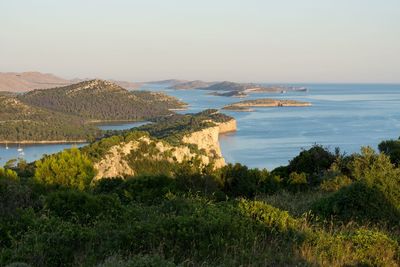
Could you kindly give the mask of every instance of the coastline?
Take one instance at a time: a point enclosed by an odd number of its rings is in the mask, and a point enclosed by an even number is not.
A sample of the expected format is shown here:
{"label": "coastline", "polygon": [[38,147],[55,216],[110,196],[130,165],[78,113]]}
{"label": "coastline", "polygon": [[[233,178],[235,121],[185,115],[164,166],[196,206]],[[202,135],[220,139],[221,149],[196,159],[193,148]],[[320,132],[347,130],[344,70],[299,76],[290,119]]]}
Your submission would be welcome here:
{"label": "coastline", "polygon": [[170,111],[181,111],[188,110],[188,107],[183,107],[185,108],[175,108],[167,109]]}
{"label": "coastline", "polygon": [[308,107],[312,106],[312,103],[292,100],[287,100],[265,99],[257,99],[255,100],[251,100],[243,101],[231,104],[228,105],[223,107],[222,109],[226,110],[235,111],[250,112],[254,110],[251,108],[258,108],[263,107],[267,108],[276,107]]}
{"label": "coastline", "polygon": [[86,121],[86,123],[90,124],[94,124],[111,123],[130,123],[147,122],[144,120],[89,120],[91,121]]}
{"label": "coastline", "polygon": [[39,141],[29,140],[15,141],[0,140],[0,144],[66,144],[81,143],[88,143],[88,141],[86,140],[45,140]]}

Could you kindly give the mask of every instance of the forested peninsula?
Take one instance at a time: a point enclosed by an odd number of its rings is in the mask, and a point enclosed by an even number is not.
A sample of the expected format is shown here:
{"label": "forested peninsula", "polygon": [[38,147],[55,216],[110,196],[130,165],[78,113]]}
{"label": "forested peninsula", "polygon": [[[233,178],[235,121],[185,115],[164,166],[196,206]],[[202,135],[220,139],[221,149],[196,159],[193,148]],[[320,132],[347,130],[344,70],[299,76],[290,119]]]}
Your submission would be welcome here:
{"label": "forested peninsula", "polygon": [[185,104],[173,97],[160,93],[141,91],[129,91],[111,82],[100,80],[90,80],[62,87],[47,89],[39,89],[21,94],[5,92],[0,93],[0,142],[41,142],[46,141],[53,142],[57,141],[61,142],[91,140],[99,137],[103,133],[91,122],[108,121],[134,121],[149,120],[159,117],[173,114],[172,109],[184,108]]}

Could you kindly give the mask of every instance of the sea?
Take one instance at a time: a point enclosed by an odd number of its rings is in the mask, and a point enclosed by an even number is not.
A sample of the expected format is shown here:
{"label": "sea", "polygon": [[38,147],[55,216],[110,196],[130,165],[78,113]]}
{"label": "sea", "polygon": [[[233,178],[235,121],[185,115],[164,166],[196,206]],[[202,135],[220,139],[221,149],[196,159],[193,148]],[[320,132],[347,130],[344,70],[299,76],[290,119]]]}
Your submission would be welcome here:
{"label": "sea", "polygon": [[[287,107],[255,108],[253,112],[243,112],[220,110],[224,113],[233,117],[237,120],[238,131],[220,135],[220,143],[223,155],[227,162],[234,163],[241,163],[253,168],[266,168],[270,170],[279,166],[287,165],[289,161],[303,150],[311,147],[316,144],[324,146],[332,151],[337,147],[344,153],[348,154],[359,152],[362,146],[370,146],[375,149],[381,141],[389,139],[398,139],[400,135],[400,84],[286,84],[289,86],[308,87],[308,92],[264,93],[253,93],[245,99],[211,95],[209,90],[177,90],[169,89],[164,85],[152,85],[140,88],[144,90],[164,92],[189,104],[188,109],[180,113],[195,113],[210,108],[219,109],[228,104],[242,100],[262,98],[288,99],[311,102],[313,106],[307,107]],[[21,157],[29,161],[37,160],[45,154],[51,154],[73,146],[82,146],[86,144],[42,144],[38,145],[22,145],[24,155],[17,151],[18,145],[9,146],[7,150],[4,145],[0,146],[0,165],[11,159]],[[122,130],[140,126],[141,123],[116,123],[99,126],[105,129]]]}

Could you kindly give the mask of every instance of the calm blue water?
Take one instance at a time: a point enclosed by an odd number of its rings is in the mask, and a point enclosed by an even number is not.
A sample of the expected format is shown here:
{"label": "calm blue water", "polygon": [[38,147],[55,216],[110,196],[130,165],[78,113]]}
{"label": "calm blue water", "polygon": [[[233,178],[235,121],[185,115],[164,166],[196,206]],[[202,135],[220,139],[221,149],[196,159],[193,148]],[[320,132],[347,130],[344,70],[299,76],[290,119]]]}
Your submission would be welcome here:
{"label": "calm blue water", "polygon": [[[13,159],[19,159],[19,158],[27,160],[28,162],[36,160],[41,158],[45,154],[52,154],[73,147],[81,147],[87,144],[76,144],[73,143],[69,144],[46,144],[24,145],[20,146],[23,150],[23,154],[17,150],[19,146],[18,145],[8,145],[8,149],[6,149],[6,145],[2,144],[0,146],[0,166],[3,166],[8,160]],[[121,123],[111,123],[98,125],[99,128],[103,130],[122,130],[129,129],[143,125],[149,122],[123,122]]]}
{"label": "calm blue water", "polygon": [[121,123],[115,122],[102,125],[98,125],[98,129],[99,128],[103,130],[124,130],[133,128],[141,126],[146,124],[150,122],[144,121],[142,122],[123,122]]}
{"label": "calm blue water", "polygon": [[[333,150],[336,146],[348,153],[358,152],[361,146],[369,145],[376,148],[380,141],[385,139],[398,138],[400,134],[400,85],[364,84],[299,84],[295,86],[305,86],[310,89],[308,93],[300,92],[289,92],[285,94],[254,94],[245,99],[252,99],[266,97],[307,101],[312,103],[313,107],[259,108],[252,112],[223,112],[236,118],[238,125],[238,132],[222,135],[220,141],[223,154],[228,162],[240,162],[252,167],[265,167],[269,169],[286,164],[304,148],[309,148],[315,143],[324,145]],[[229,103],[240,101],[242,99],[207,95],[207,91],[194,90],[186,91],[167,90],[166,93],[177,97],[190,104],[188,112],[197,112],[206,108],[220,108]]]}
{"label": "calm blue water", "polygon": [[52,154],[74,146],[79,147],[83,146],[85,144],[46,144],[24,145],[19,146],[23,149],[23,153],[17,151],[19,145],[8,145],[9,149],[5,149],[5,145],[1,143],[0,148],[0,166],[3,166],[8,160],[13,159],[24,159],[30,162],[41,158],[45,154]]}
{"label": "calm blue water", "polygon": [[[300,100],[312,102],[313,107],[259,108],[252,112],[223,112],[236,118],[238,125],[238,132],[222,135],[220,141],[223,154],[228,162],[240,162],[252,167],[265,167],[269,169],[285,164],[300,152],[302,148],[308,148],[316,143],[324,145],[333,149],[337,146],[348,153],[358,152],[361,146],[369,145],[375,148],[380,141],[385,139],[396,138],[400,137],[400,85],[346,84],[300,84],[296,86],[307,86],[310,90],[306,93],[301,92],[282,94],[254,94],[245,99],[252,99],[266,97]],[[208,95],[209,91],[191,90],[166,90],[161,86],[153,86],[142,89],[156,91],[164,91],[168,94],[178,97],[190,105],[186,112],[197,112],[207,108],[220,108],[227,104],[243,100],[235,98],[214,96]],[[53,153],[72,145],[35,145],[25,147],[25,159],[30,160],[38,159],[44,153]],[[0,148],[1,166],[8,159],[17,157],[19,153],[15,150],[12,154],[10,150],[5,150],[4,146]],[[110,125],[105,129],[123,129],[124,125]]]}

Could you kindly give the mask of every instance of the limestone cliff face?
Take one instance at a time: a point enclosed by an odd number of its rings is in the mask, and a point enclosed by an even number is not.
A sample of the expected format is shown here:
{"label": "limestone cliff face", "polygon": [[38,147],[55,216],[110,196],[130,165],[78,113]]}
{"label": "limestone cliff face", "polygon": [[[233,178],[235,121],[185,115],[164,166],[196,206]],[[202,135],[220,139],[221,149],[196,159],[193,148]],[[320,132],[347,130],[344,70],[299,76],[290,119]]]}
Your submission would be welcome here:
{"label": "limestone cliff face", "polygon": [[118,177],[134,175],[134,171],[130,168],[127,161],[123,158],[131,152],[131,150],[137,148],[137,144],[130,142],[128,143],[122,143],[118,146],[113,146],[109,151],[105,157],[99,162],[94,164],[94,168],[98,171],[95,179],[99,179],[105,177]]}
{"label": "limestone cliff face", "polygon": [[226,164],[221,152],[219,141],[219,134],[228,133],[226,132],[236,131],[237,126],[236,125],[236,120],[230,120],[230,121],[222,123],[217,124],[217,126],[204,129],[200,131],[194,132],[190,134],[183,137],[182,141],[184,143],[197,145],[199,149],[204,149],[207,155],[214,159],[215,168],[221,168]]}
{"label": "limestone cliff face", "polygon": [[[172,146],[169,144],[161,141],[155,140],[148,136],[144,136],[134,141],[124,143],[111,147],[105,157],[100,161],[94,165],[97,172],[95,179],[99,179],[107,177],[123,177],[135,175],[135,171],[129,165],[126,158],[142,144],[140,143],[151,144],[154,148],[153,153],[145,156],[157,160],[165,159],[171,162],[180,162],[198,157],[205,166],[214,161],[214,168],[220,168],[225,165],[225,161],[222,155],[218,139],[219,134],[236,130],[236,121],[232,119],[226,122],[217,124],[217,126],[207,128],[185,135],[182,139],[182,145],[178,146]],[[197,145],[198,149],[206,153],[196,153],[184,144],[192,144]]]}

